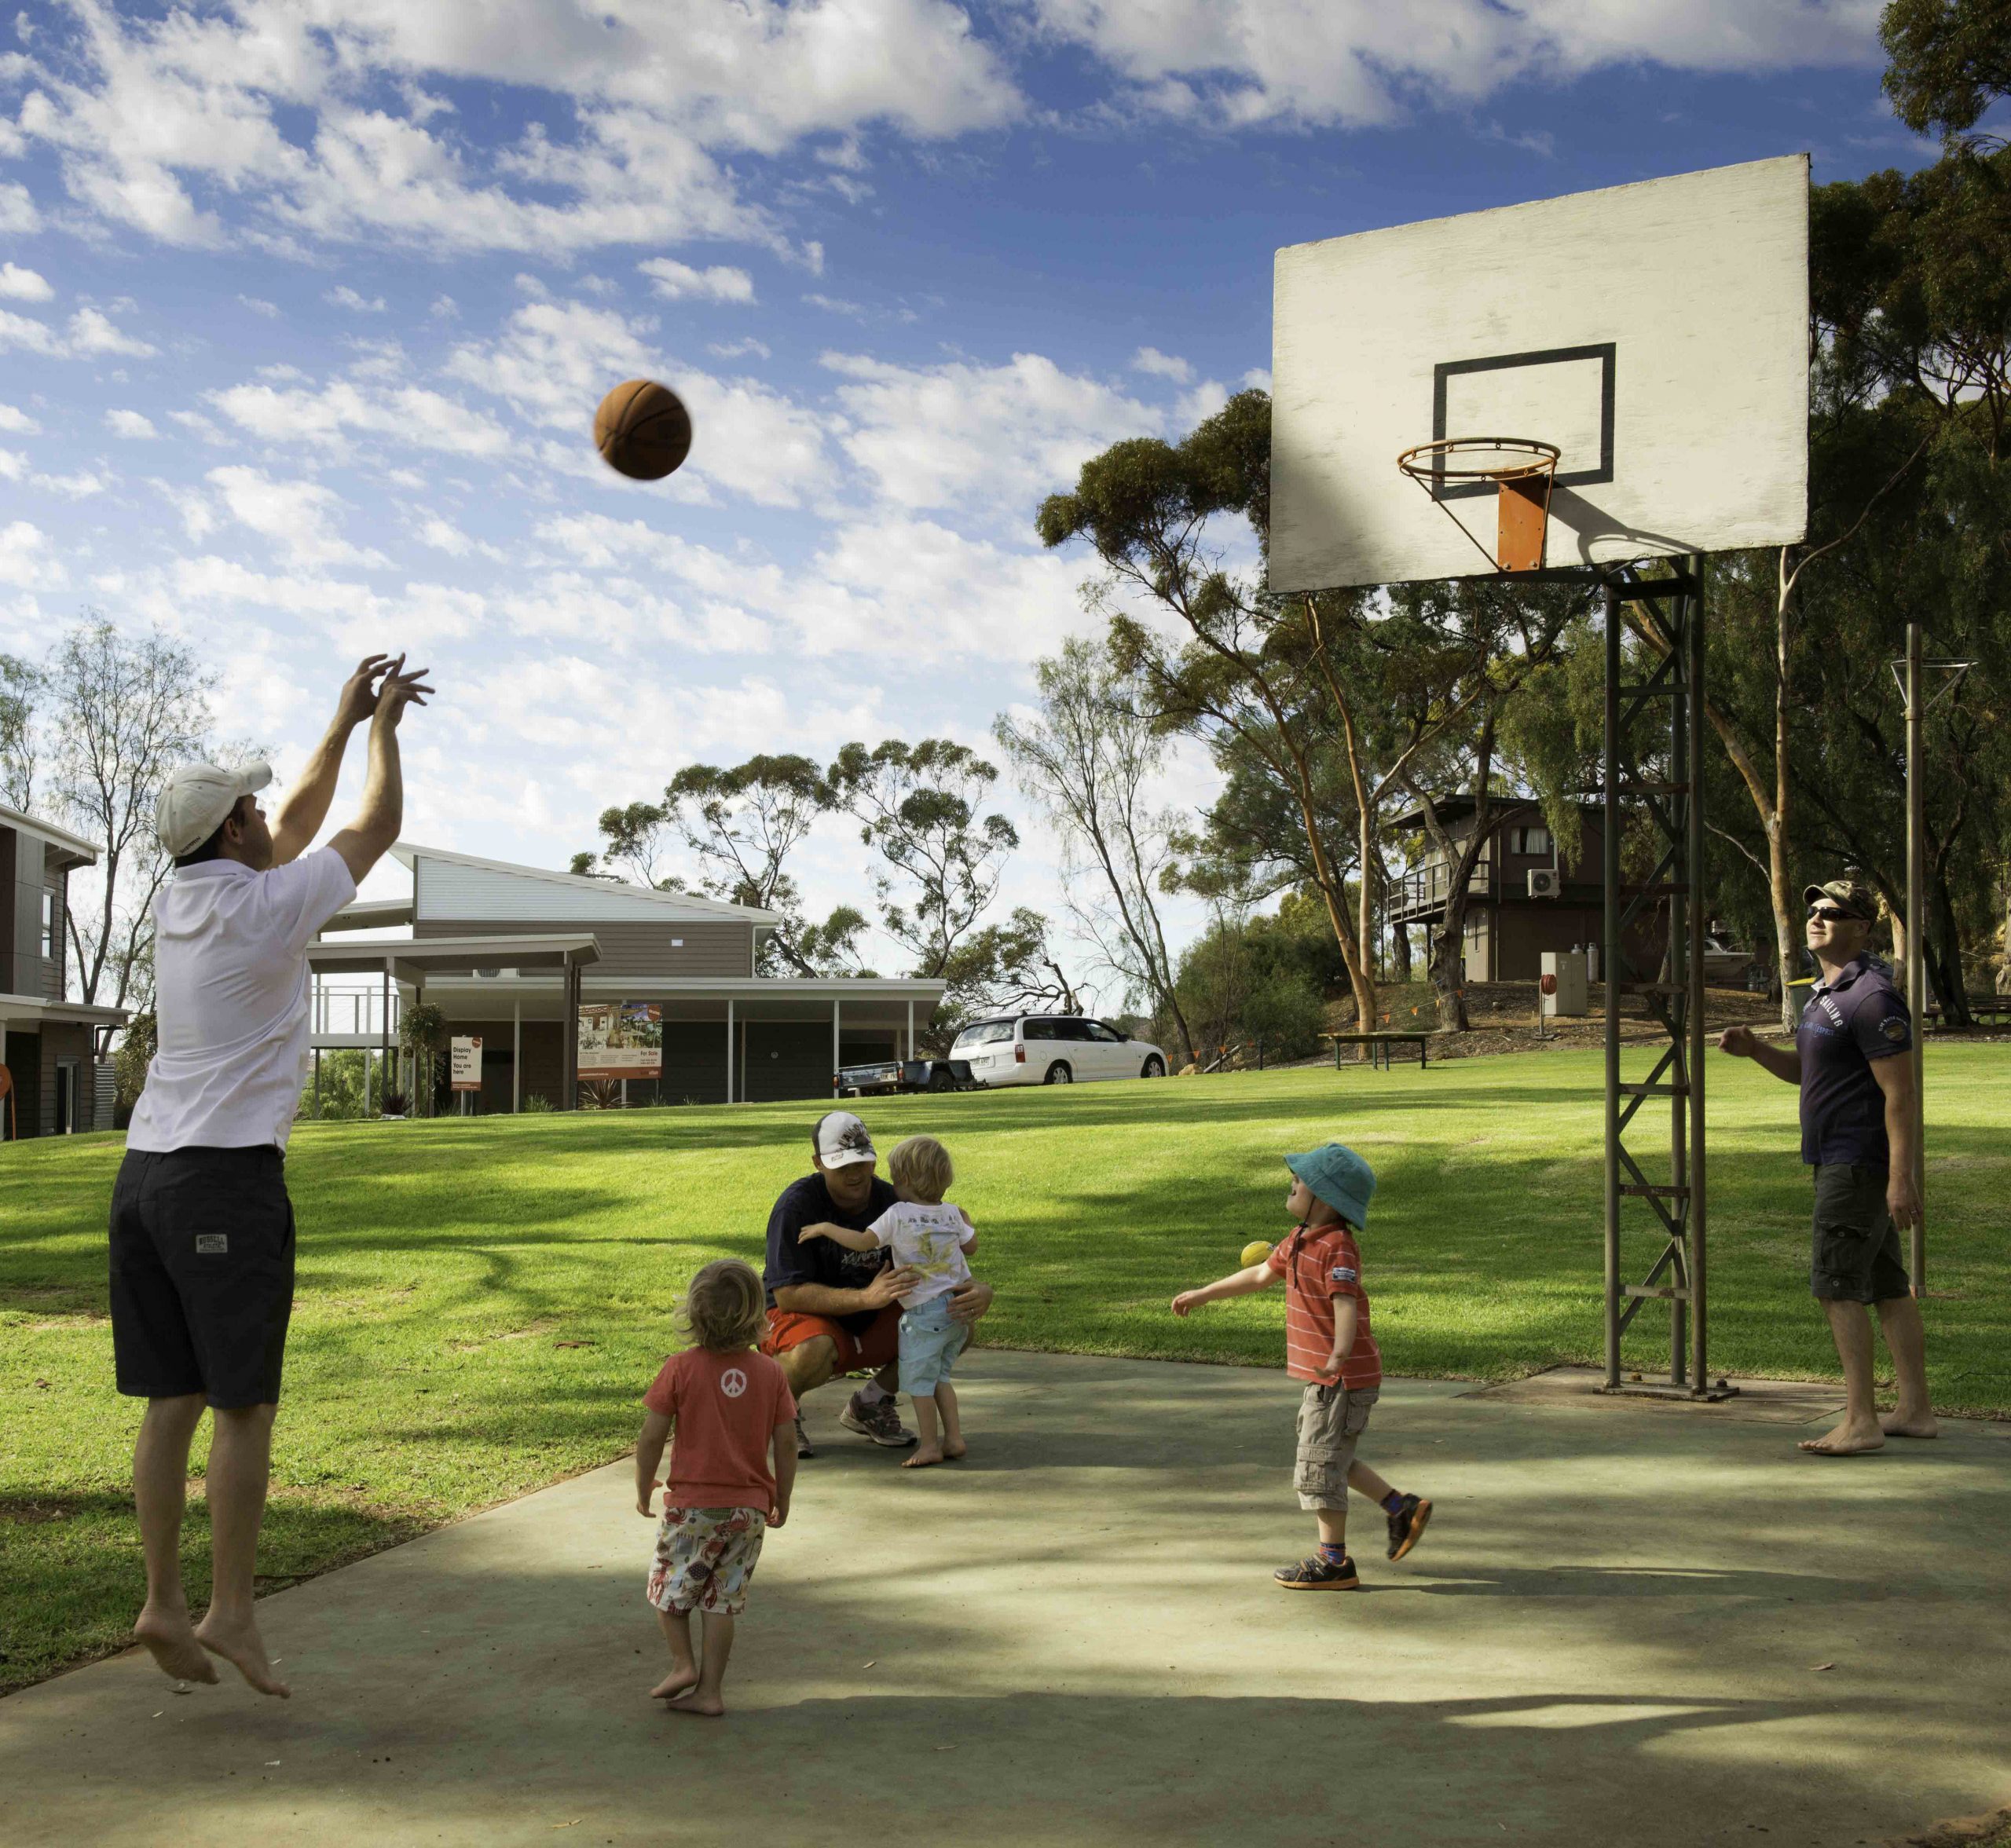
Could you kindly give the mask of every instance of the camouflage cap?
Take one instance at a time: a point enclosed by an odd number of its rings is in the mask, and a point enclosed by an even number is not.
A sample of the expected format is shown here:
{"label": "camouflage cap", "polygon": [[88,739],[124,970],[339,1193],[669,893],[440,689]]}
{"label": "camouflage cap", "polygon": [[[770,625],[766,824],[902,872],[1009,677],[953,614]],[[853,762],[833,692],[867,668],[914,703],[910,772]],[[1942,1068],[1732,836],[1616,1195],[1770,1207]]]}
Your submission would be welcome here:
{"label": "camouflage cap", "polygon": [[1839,878],[1821,884],[1812,884],[1804,888],[1804,902],[1810,906],[1826,899],[1857,920],[1875,924],[1880,917],[1877,901],[1870,888],[1857,880]]}

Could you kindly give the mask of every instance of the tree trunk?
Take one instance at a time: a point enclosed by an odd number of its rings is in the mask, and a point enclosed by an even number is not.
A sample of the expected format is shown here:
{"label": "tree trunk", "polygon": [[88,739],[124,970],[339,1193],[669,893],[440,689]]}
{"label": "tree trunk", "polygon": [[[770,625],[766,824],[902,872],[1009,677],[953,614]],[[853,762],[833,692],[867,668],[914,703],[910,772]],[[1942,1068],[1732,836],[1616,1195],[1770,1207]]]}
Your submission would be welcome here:
{"label": "tree trunk", "polygon": [[1390,931],[1392,961],[1391,979],[1398,985],[1408,986],[1413,979],[1412,950],[1408,925],[1394,924]]}

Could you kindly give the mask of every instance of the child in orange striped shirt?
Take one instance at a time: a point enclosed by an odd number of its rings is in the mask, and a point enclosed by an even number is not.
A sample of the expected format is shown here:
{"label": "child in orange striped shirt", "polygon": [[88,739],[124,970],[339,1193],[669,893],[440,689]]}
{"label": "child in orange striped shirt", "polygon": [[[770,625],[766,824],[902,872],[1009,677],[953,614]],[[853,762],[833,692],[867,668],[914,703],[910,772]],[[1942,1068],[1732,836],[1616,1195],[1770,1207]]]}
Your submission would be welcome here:
{"label": "child in orange striped shirt", "polygon": [[1287,1283],[1287,1356],[1288,1374],[1307,1382],[1299,1414],[1295,1486],[1302,1508],[1316,1513],[1320,1544],[1316,1554],[1273,1574],[1280,1589],[1316,1590],[1359,1590],[1359,1579],[1345,1542],[1346,1499],[1350,1488],[1376,1500],[1388,1517],[1389,1559],[1401,1559],[1416,1544],[1432,1512],[1430,1501],[1397,1491],[1354,1455],[1381,1385],[1380,1356],[1372,1336],[1355,1233],[1364,1227],[1376,1180],[1365,1161],[1337,1141],[1285,1159],[1294,1180],[1286,1202],[1296,1222],[1292,1233],[1262,1262],[1173,1299],[1172,1312],[1183,1317],[1198,1305],[1261,1290],[1284,1278]]}

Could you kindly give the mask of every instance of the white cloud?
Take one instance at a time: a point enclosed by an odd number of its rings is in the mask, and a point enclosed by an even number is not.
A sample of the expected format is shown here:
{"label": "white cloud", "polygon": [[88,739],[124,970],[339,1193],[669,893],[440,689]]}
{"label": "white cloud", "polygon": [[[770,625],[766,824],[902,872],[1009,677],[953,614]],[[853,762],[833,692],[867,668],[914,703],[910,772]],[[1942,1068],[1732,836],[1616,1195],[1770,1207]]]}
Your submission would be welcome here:
{"label": "white cloud", "polygon": [[42,426],[32,416],[10,404],[0,403],[0,430],[23,434],[38,434]]}
{"label": "white cloud", "polygon": [[316,482],[275,481],[255,468],[239,465],[211,470],[206,479],[220,492],[232,517],[269,540],[295,565],[306,569],[339,563],[381,565],[387,562],[380,553],[358,549],[342,537],[335,522],[342,503],[339,495]]}
{"label": "white cloud", "polygon": [[0,478],[12,481],[20,481],[27,473],[27,458],[20,452],[0,448]]}
{"label": "white cloud", "polygon": [[68,334],[69,350],[76,356],[113,355],[147,357],[158,351],[152,345],[124,332],[96,308],[79,309],[70,319]]}
{"label": "white cloud", "polygon": [[1193,368],[1187,360],[1164,353],[1152,346],[1141,346],[1134,356],[1130,363],[1132,369],[1142,373],[1163,377],[1179,383],[1187,383],[1193,376]]}
{"label": "white cloud", "polygon": [[0,309],[0,351],[12,346],[48,357],[61,357],[68,350],[60,335],[44,322]]}
{"label": "white cloud", "polygon": [[142,414],[129,409],[115,408],[107,412],[104,415],[105,426],[115,435],[130,440],[148,440],[156,438],[159,433],[150,420]]}
{"label": "white cloud", "polygon": [[200,543],[217,527],[217,517],[212,505],[201,491],[156,478],[149,484],[174,507],[181,521],[185,534],[192,542]]}
{"label": "white cloud", "polygon": [[1088,48],[1123,79],[1120,106],[1141,112],[1236,127],[1266,123],[1356,126],[1393,121],[1424,100],[1467,102],[1528,79],[1562,80],[1617,64],[1647,62],[1690,71],[1773,71],[1786,66],[1876,66],[1880,0],[1817,0],[1817,3],[1753,6],[1749,0],[1528,0],[1511,8],[1489,0],[1430,0],[1412,7],[1379,5],[1374,0],[1154,0],[1148,5],[1112,0],[1035,0],[1039,23],[1053,38]]}
{"label": "white cloud", "polygon": [[319,389],[282,389],[265,384],[238,386],[208,394],[211,401],[238,426],[273,442],[299,443],[335,450],[346,447],[351,432],[387,437],[412,447],[477,457],[500,456],[511,447],[509,433],[488,415],[419,386],[377,387],[341,379]]}
{"label": "white cloud", "polygon": [[443,293],[437,297],[430,306],[429,316],[436,320],[446,320],[457,317],[459,312],[458,305],[452,296]]}
{"label": "white cloud", "polygon": [[700,269],[665,257],[643,261],[636,267],[651,280],[653,293],[669,300],[694,299],[749,304],[756,299],[752,279],[745,270],[723,265]]}
{"label": "white cloud", "polygon": [[111,483],[104,477],[93,471],[83,470],[68,474],[36,474],[31,478],[34,485],[44,491],[76,502],[90,499],[106,490]]}
{"label": "white cloud", "polygon": [[40,218],[30,194],[25,186],[13,183],[0,183],[0,233],[24,236],[34,233],[40,226]]}
{"label": "white cloud", "polygon": [[882,497],[911,510],[973,504],[987,508],[1016,536],[1027,532],[1035,507],[1045,494],[1072,485],[1082,463],[1119,438],[1162,432],[1165,414],[1092,379],[1065,372],[1045,356],[1020,353],[1003,366],[984,367],[960,362],[918,368],[833,353],[822,363],[848,381],[837,393],[850,419],[844,448],[874,478]]}
{"label": "white cloud", "polygon": [[752,357],[766,360],[772,357],[771,349],[764,342],[756,338],[749,337],[731,342],[710,343],[706,350],[715,357],[725,359]]}
{"label": "white cloud", "polygon": [[265,318],[273,319],[279,318],[281,312],[277,304],[266,299],[240,294],[237,297],[237,300],[246,308]]}
{"label": "white cloud", "polygon": [[323,299],[331,304],[353,313],[379,313],[385,312],[386,303],[382,296],[367,298],[348,284],[340,284],[325,292]]}
{"label": "white cloud", "polygon": [[[746,201],[728,160],[740,152],[775,155],[800,140],[884,122],[918,137],[948,137],[1013,119],[1024,104],[996,56],[951,0],[755,0],[703,11],[621,0],[590,9],[538,0],[497,0],[479,9],[359,0],[338,7],[245,0],[224,9],[132,16],[95,0],[79,0],[79,24],[64,64],[41,64],[18,118],[19,134],[54,151],[71,199],[90,214],[178,244],[214,245],[233,235],[208,200],[228,195],[251,208],[278,237],[390,240],[443,249],[572,252],[615,243],[668,244],[695,236],[738,236],[779,247],[785,241],[766,210]],[[503,149],[471,147],[465,120],[439,99],[438,86],[501,85],[561,100],[561,131],[535,127]]]}
{"label": "white cloud", "polygon": [[0,297],[30,302],[44,302],[53,299],[54,291],[44,278],[36,271],[8,262],[0,264]]}
{"label": "white cloud", "polygon": [[16,520],[0,529],[0,583],[27,591],[59,590],[67,586],[68,576],[47,534],[26,520]]}

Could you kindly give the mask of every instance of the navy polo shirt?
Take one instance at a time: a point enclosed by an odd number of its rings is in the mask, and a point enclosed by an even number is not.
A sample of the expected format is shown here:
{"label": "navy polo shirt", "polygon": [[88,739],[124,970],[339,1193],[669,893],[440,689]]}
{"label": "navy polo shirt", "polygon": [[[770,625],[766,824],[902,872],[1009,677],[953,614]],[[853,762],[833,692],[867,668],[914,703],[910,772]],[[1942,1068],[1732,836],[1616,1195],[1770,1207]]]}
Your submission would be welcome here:
{"label": "navy polo shirt", "polygon": [[[821,1238],[804,1246],[798,1237],[804,1226],[826,1221],[852,1231],[863,1231],[899,1199],[889,1182],[876,1173],[865,1206],[855,1210],[841,1210],[831,1197],[821,1173],[814,1172],[788,1187],[774,1204],[768,1225],[764,1279],[767,1308],[775,1308],[776,1289],[806,1283],[843,1290],[864,1289],[892,1258],[885,1247],[857,1253],[834,1241]],[[855,1335],[870,1327],[881,1312],[868,1310],[831,1318]]]}
{"label": "navy polo shirt", "polygon": [[1883,1094],[1871,1070],[1872,1061],[1910,1051],[1913,1032],[1907,1003],[1894,986],[1885,964],[1862,955],[1847,966],[1833,985],[1818,981],[1812,990],[1796,1035],[1800,1060],[1801,1157],[1805,1163],[1890,1166]]}

